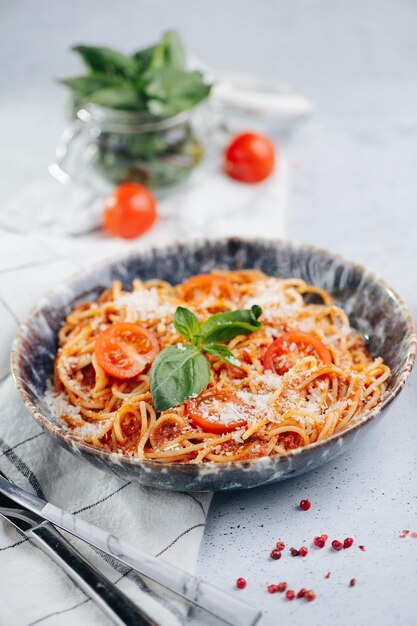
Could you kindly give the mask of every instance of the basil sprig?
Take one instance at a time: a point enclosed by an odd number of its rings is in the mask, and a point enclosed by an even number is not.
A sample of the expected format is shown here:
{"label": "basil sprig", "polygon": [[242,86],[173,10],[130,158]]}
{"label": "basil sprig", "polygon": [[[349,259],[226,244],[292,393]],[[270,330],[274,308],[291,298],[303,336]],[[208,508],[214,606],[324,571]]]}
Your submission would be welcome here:
{"label": "basil sprig", "polygon": [[228,341],[239,335],[245,335],[256,331],[263,325],[257,320],[262,312],[261,308],[255,305],[250,309],[238,310],[230,312],[215,314],[202,324],[194,313],[183,307],[177,307],[174,317],[174,325],[178,333],[190,343],[179,343],[165,348],[158,354],[151,368],[151,391],[154,404],[157,411],[162,411],[176,406],[199,394],[208,386],[211,376],[210,364],[204,353],[215,355],[233,366],[239,366],[240,362],[223,342]]}
{"label": "basil sprig", "polygon": [[60,81],[71,90],[75,108],[90,103],[114,109],[129,111],[145,111],[159,117],[171,116],[190,109],[208,97],[211,87],[205,81],[201,72],[188,70],[186,62],[186,53],[179,34],[175,31],[168,31],[156,44],[127,55],[107,47],[79,45],[72,49],[81,56],[86,69],[85,74]]}

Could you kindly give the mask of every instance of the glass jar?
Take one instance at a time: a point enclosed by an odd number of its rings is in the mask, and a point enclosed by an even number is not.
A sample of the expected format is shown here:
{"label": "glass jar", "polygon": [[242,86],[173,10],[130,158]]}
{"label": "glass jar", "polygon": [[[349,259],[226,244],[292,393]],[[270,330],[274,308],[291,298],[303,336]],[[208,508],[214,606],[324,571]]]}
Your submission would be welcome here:
{"label": "glass jar", "polygon": [[193,121],[193,111],[187,111],[168,118],[157,118],[147,113],[125,112],[93,105],[89,105],[78,110],[72,126],[65,132],[56,152],[56,161],[49,170],[62,182],[85,179],[90,165],[107,183],[118,184],[128,181],[138,182],[154,189],[166,188],[182,182],[203,158],[204,150],[202,142],[195,132]]}

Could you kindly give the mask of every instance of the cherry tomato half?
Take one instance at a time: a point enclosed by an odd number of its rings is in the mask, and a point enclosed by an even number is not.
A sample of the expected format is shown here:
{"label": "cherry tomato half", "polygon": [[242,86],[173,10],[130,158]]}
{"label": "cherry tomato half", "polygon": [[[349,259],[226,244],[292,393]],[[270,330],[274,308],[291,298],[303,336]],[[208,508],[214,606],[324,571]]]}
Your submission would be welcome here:
{"label": "cherry tomato half", "polygon": [[[197,398],[191,400],[186,403],[186,410],[188,415],[195,425],[200,427],[204,431],[218,434],[222,434],[230,432],[246,424],[247,420],[239,415],[236,405],[244,407],[244,402],[234,394],[216,391],[204,393]],[[222,412],[224,417],[227,411],[236,411],[236,421],[225,420],[222,423]],[[216,417],[218,420],[210,419],[210,416]]]}
{"label": "cherry tomato half", "polygon": [[146,232],[152,225],[156,218],[156,200],[150,191],[144,186],[137,183],[123,183],[114,190],[105,200],[103,218],[103,225],[105,230],[111,235],[121,237],[127,239],[134,238]]}
{"label": "cherry tomato half", "polygon": [[226,150],[224,161],[224,171],[231,177],[237,180],[248,183],[257,183],[267,178],[273,172],[275,165],[275,151],[274,146],[270,140],[264,135],[252,133],[246,133],[236,136]]}
{"label": "cherry tomato half", "polygon": [[156,337],[148,330],[135,323],[120,322],[111,325],[97,337],[94,350],[97,361],[107,374],[118,379],[132,378],[140,374],[155,358],[159,351],[159,344]]}
{"label": "cherry tomato half", "polygon": [[276,339],[268,348],[263,358],[263,364],[265,368],[271,370],[275,373],[281,375],[290,369],[302,356],[313,355],[325,364],[332,364],[332,359],[331,354],[327,347],[313,334],[297,331],[293,331],[285,333]]}
{"label": "cherry tomato half", "polygon": [[178,294],[183,300],[187,301],[191,300],[195,302],[200,302],[210,295],[220,298],[223,297],[233,299],[235,295],[235,291],[231,282],[226,279],[210,274],[201,274],[193,276],[179,287]]}

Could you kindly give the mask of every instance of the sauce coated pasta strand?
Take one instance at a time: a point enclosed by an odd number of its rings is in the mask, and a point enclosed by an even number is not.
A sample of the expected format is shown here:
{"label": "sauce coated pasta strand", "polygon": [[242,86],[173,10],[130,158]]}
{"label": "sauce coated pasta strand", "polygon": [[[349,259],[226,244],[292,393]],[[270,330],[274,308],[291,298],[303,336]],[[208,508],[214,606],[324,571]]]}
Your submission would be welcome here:
{"label": "sauce coated pasta strand", "polygon": [[[67,317],[58,334],[59,348],[54,367],[54,386],[46,392],[46,400],[54,413],[76,437],[95,447],[133,457],[171,463],[229,462],[278,454],[324,440],[361,420],[383,397],[390,371],[382,359],[370,357],[363,338],[350,326],[346,313],[333,302],[330,294],[297,278],[283,279],[268,276],[259,270],[246,269],[241,271],[215,270],[210,274],[196,275],[177,287],[158,279],[145,282],[135,278],[130,292],[117,280],[97,300],[78,305]],[[256,304],[262,308],[261,328],[249,335],[239,335],[226,344],[239,362],[235,367],[214,355],[208,355],[212,373],[208,389],[191,401],[158,413],[152,402],[150,368],[158,350],[184,341],[172,323],[177,306],[189,308],[202,322],[215,313],[249,308]],[[113,349],[120,337],[113,333],[116,324],[127,332],[132,323],[139,329],[131,365],[133,376],[123,373],[126,363],[120,361],[110,370],[98,362],[96,346],[104,332]]]}

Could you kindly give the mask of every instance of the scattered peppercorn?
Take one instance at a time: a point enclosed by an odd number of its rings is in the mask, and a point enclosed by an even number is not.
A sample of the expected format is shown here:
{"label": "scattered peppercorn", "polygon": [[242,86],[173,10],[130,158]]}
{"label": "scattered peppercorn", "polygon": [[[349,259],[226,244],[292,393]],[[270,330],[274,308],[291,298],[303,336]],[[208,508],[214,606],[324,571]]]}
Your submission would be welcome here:
{"label": "scattered peppercorn", "polygon": [[333,540],[331,546],[332,544],[332,548],[336,551],[338,551],[342,550],[343,546],[343,545],[340,541],[336,540]]}
{"label": "scattered peppercorn", "polygon": [[242,589],[246,587],[247,583],[246,579],[241,577],[237,579],[236,584],[237,588]]}
{"label": "scattered peppercorn", "polygon": [[301,588],[297,594],[297,598],[302,598],[304,597],[307,590],[305,588]]}
{"label": "scattered peppercorn", "polygon": [[285,595],[288,600],[293,600],[295,597],[295,592],[292,590],[287,590]]}
{"label": "scattered peppercorn", "polygon": [[278,586],[275,584],[270,584],[268,587],[268,592],[272,594],[277,593],[278,591]]}
{"label": "scattered peppercorn", "polygon": [[308,549],[304,546],[300,548],[298,552],[299,556],[304,557],[308,554]]}
{"label": "scattered peppercorn", "polygon": [[328,535],[326,534],[322,534],[322,535],[315,537],[313,540],[314,545],[315,545],[320,548],[324,547],[328,539]]}
{"label": "scattered peppercorn", "polygon": [[355,580],[357,579],[353,578],[349,581],[351,582],[349,583],[351,587],[355,586],[357,581]]}
{"label": "scattered peppercorn", "polygon": [[359,548],[361,551],[366,551],[366,549],[364,545],[360,545]]}
{"label": "scattered peppercorn", "polygon": [[331,575],[331,574],[330,570],[324,577],[325,579],[329,579]]}
{"label": "scattered peppercorn", "polygon": [[310,509],[311,507],[311,503],[308,499],[304,499],[302,500],[301,500],[299,505],[302,510],[306,511]]}
{"label": "scattered peppercorn", "polygon": [[292,547],[290,550],[291,555],[294,556],[294,557],[299,555],[299,551],[296,549]]}
{"label": "scattered peppercorn", "polygon": [[287,583],[285,582],[280,582],[277,586],[277,591],[279,592],[283,592],[285,591],[287,587]]}
{"label": "scattered peppercorn", "polygon": [[410,535],[414,538],[417,538],[417,532],[414,532]]}
{"label": "scattered peppercorn", "polygon": [[305,592],[304,596],[308,601],[312,601],[316,599],[316,595],[314,591],[313,590],[309,590]]}
{"label": "scattered peppercorn", "polygon": [[281,551],[285,549],[285,543],[281,541],[277,541],[276,544],[276,548]]}
{"label": "scattered peppercorn", "polygon": [[347,539],[346,537],[343,543],[343,548],[345,549],[350,548],[353,544],[354,542],[353,538],[348,537]]}
{"label": "scattered peppercorn", "polygon": [[323,548],[325,545],[325,541],[323,537],[324,536],[317,536],[313,539],[313,544],[317,547],[319,548]]}
{"label": "scattered peppercorn", "polygon": [[278,549],[273,549],[270,554],[270,557],[275,560],[277,560],[281,558],[281,551]]}

